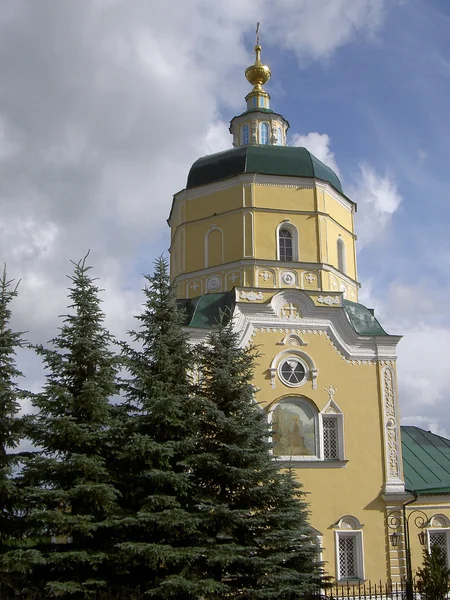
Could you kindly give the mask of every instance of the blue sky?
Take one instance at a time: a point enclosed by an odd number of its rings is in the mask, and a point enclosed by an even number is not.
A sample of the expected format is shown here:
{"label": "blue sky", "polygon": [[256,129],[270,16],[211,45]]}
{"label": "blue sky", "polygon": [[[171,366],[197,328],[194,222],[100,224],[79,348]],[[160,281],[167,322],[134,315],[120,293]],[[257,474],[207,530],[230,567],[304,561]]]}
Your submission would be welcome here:
{"label": "blue sky", "polygon": [[[267,87],[272,96],[272,107],[291,121],[291,144],[303,144],[338,171],[346,192],[358,203],[359,277],[362,284],[361,301],[374,308],[388,331],[405,335],[399,347],[400,399],[404,421],[450,436],[450,413],[448,409],[450,332],[448,300],[450,289],[449,183],[450,3],[446,0],[230,0],[223,4],[204,0],[91,0],[87,4],[74,0],[9,0],[0,4],[0,254],[11,276],[22,280],[14,314],[16,327],[29,331],[29,340],[43,343],[56,332],[57,316],[64,312],[69,259],[79,259],[90,247],[92,262],[105,290],[105,308],[110,328],[120,337],[131,324],[141,302],[142,272],[151,271],[153,259],[168,248],[169,233],[166,223],[173,193],[184,187],[189,167],[197,157],[232,146],[227,122],[244,109],[244,97],[250,88],[242,73],[253,57],[255,23],[260,20],[263,57],[274,73]],[[19,358],[30,388],[38,390],[43,378],[39,363],[30,352],[22,352]]]}

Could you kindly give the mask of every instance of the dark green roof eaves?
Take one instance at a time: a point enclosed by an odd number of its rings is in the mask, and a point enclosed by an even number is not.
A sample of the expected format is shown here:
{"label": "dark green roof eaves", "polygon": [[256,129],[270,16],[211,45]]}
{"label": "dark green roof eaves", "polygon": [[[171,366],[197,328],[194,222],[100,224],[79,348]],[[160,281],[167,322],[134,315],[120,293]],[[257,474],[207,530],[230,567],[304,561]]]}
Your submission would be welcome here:
{"label": "dark green roof eaves", "polygon": [[188,189],[226,179],[244,173],[253,173],[282,176],[316,178],[327,182],[339,192],[343,194],[342,186],[338,177],[332,170],[309,152],[306,148],[298,147],[263,145],[248,145],[235,148],[211,155],[202,157],[193,164],[189,172],[186,188]]}
{"label": "dark green roof eaves", "polygon": [[182,299],[177,301],[179,307],[185,309],[185,326],[193,328],[208,329],[218,324],[223,314],[226,322],[230,318],[234,307],[234,303],[235,296],[234,291],[211,294],[207,294],[190,299]]}
{"label": "dark green roof eaves", "polygon": [[450,491],[450,440],[414,426],[401,426],[401,434],[404,474],[406,488],[420,494],[442,494]]}
{"label": "dark green roof eaves", "polygon": [[352,326],[359,335],[370,336],[386,336],[388,335],[375,317],[372,310],[361,304],[344,299],[343,304],[345,312]]}

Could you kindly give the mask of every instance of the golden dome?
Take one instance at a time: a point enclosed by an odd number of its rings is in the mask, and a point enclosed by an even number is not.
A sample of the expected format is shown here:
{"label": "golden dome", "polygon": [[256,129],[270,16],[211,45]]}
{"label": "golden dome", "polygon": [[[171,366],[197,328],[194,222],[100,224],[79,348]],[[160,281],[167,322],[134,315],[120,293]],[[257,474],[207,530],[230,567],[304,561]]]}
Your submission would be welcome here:
{"label": "golden dome", "polygon": [[245,77],[255,88],[259,89],[270,79],[271,73],[270,69],[267,65],[263,65],[260,58],[261,51],[261,47],[258,43],[255,47],[255,51],[256,55],[255,63],[247,68],[245,72]]}

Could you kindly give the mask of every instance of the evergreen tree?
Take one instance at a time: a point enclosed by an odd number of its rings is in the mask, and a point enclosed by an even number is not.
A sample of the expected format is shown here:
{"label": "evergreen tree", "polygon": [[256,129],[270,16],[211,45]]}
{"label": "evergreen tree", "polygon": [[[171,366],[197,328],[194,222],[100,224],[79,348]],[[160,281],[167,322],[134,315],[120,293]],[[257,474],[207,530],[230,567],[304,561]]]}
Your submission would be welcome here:
{"label": "evergreen tree", "polygon": [[13,332],[9,325],[11,317],[10,303],[17,295],[17,286],[14,286],[14,281],[7,278],[6,268],[4,268],[0,281],[0,590],[4,591],[13,584],[7,566],[7,559],[8,553],[14,545],[14,541],[18,524],[17,505],[17,494],[12,476],[12,472],[16,462],[16,457],[11,451],[17,447],[21,437],[20,422],[17,416],[20,407],[19,400],[21,395],[15,380],[23,374],[17,369],[15,356],[17,350],[22,344],[21,333]]}
{"label": "evergreen tree", "polygon": [[197,391],[203,400],[192,400],[193,423],[196,429],[196,450],[186,460],[195,484],[196,493],[193,502],[201,519],[201,534],[196,538],[201,557],[195,563],[196,576],[204,577],[208,574],[223,585],[222,598],[259,599],[297,599],[318,591],[323,582],[321,565],[317,561],[317,551],[308,522],[308,512],[302,493],[291,472],[273,459],[266,416],[254,403],[253,372],[256,354],[254,349],[240,350],[232,322],[227,325],[221,324],[211,334],[208,341],[200,350],[199,365],[201,376]]}
{"label": "evergreen tree", "polygon": [[417,570],[417,588],[420,594],[421,600],[445,600],[450,587],[450,570],[448,569],[447,560],[444,552],[438,546],[433,546],[430,553],[425,549],[423,553],[423,562],[422,567]]}
{"label": "evergreen tree", "polygon": [[144,310],[137,318],[141,326],[131,333],[132,345],[124,344],[125,364],[130,377],[123,383],[127,403],[117,408],[117,422],[121,424],[121,432],[116,445],[121,448],[115,461],[117,484],[121,493],[122,517],[118,520],[116,532],[112,536],[117,544],[119,554],[114,583],[116,587],[145,593],[153,598],[198,599],[203,595],[211,598],[218,585],[207,576],[200,581],[191,577],[191,564],[197,555],[197,513],[189,510],[194,492],[190,475],[184,463],[191,436],[188,401],[190,392],[189,370],[192,366],[192,354],[182,329],[183,316],[178,309],[169,278],[167,262],[161,257],[155,264],[154,275],[146,277]]}
{"label": "evergreen tree", "polygon": [[26,590],[42,596],[87,597],[95,590],[108,586],[109,558],[112,543],[106,533],[108,520],[116,508],[117,492],[110,482],[105,460],[108,446],[110,419],[109,399],[117,392],[116,381],[117,360],[111,348],[113,339],[103,325],[104,315],[100,308],[99,289],[89,274],[86,258],[74,265],[74,273],[71,277],[69,314],[65,316],[58,335],[51,342],[52,348],[37,347],[36,351],[42,357],[47,373],[43,391],[31,398],[37,414],[27,417],[28,434],[35,446],[39,448],[25,465],[20,479],[24,500],[24,519],[27,544],[10,557],[20,562],[27,559],[31,566],[23,585]]}

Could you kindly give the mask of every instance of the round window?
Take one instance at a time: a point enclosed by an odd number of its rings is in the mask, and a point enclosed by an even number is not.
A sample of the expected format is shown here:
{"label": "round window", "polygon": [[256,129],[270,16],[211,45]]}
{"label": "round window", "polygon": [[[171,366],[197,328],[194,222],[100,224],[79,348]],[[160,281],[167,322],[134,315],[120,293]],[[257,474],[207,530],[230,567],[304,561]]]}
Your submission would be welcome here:
{"label": "round window", "polygon": [[293,357],[289,357],[282,361],[279,366],[279,375],[281,379],[286,385],[291,386],[298,386],[305,382],[307,371],[306,365],[299,358]]}

